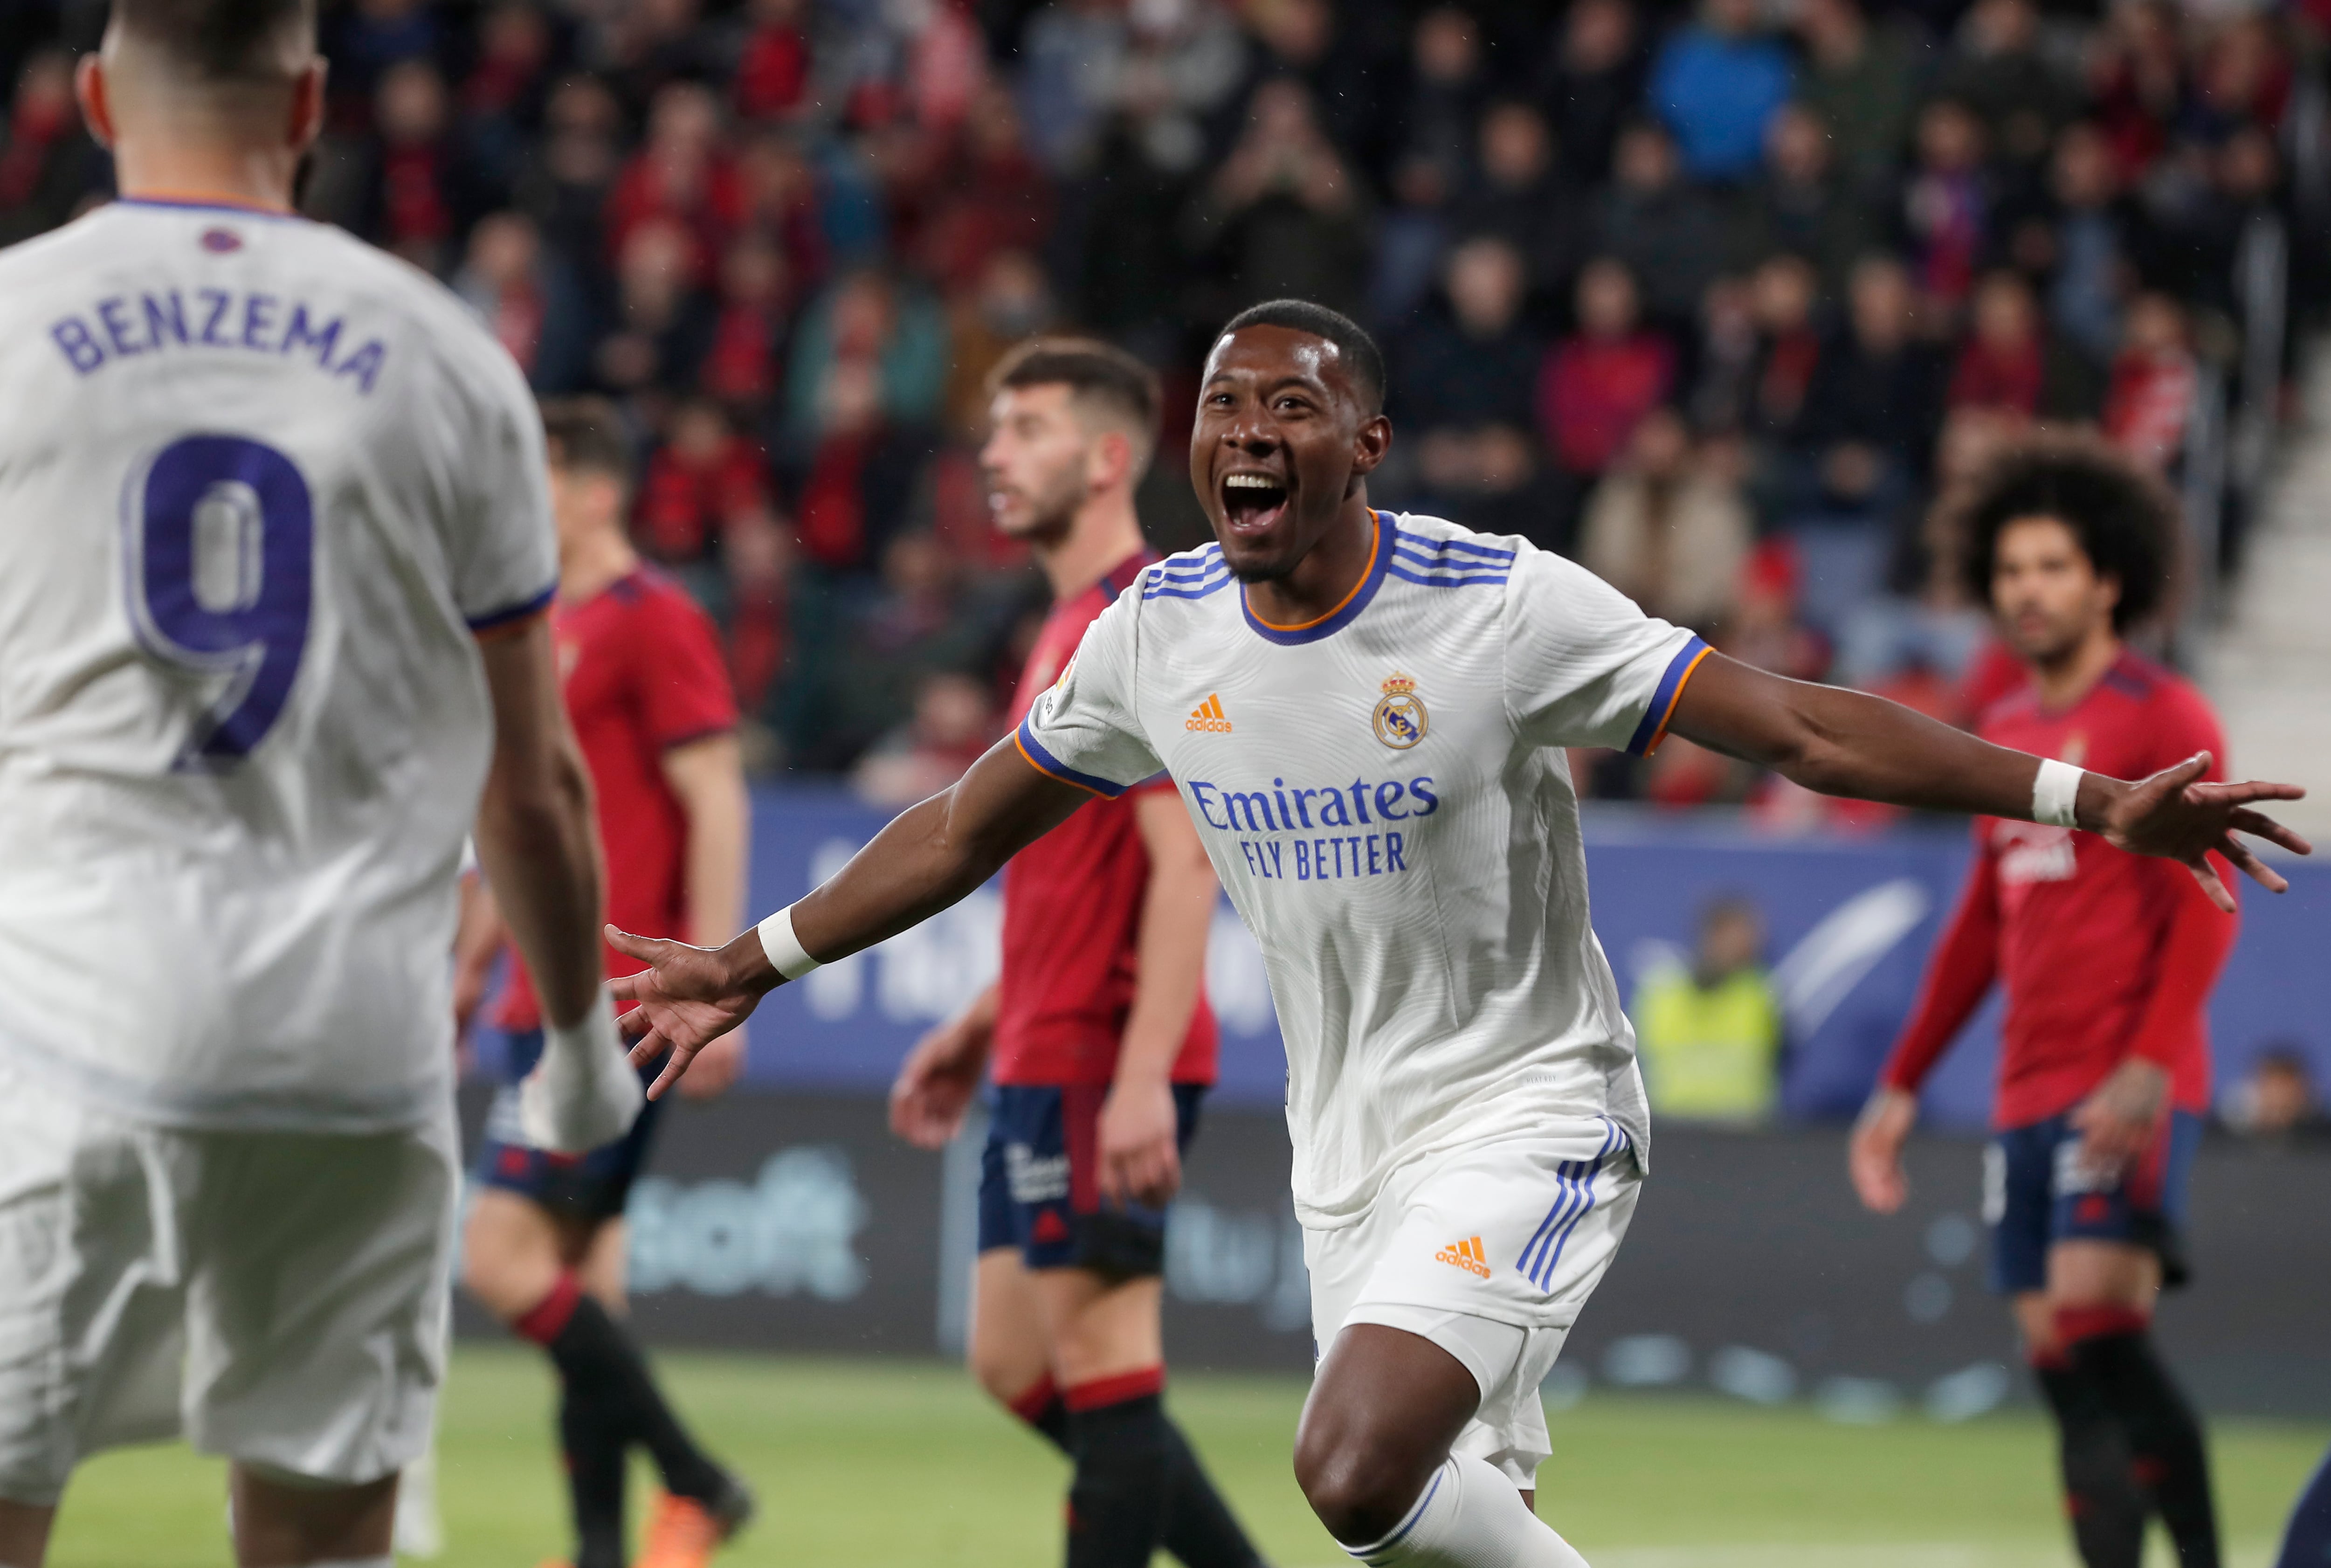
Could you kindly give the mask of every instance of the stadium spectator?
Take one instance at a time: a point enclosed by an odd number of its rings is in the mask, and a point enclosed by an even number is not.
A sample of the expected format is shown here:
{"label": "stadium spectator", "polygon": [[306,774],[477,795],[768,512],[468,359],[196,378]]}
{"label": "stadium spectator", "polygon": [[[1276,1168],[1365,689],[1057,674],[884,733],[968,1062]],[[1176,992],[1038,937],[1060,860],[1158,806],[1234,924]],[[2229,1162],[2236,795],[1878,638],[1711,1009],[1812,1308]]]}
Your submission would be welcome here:
{"label": "stadium spectator", "polygon": [[1320,128],[1310,92],[1294,80],[1272,79],[1260,83],[1249,103],[1244,130],[1183,216],[1185,241],[1194,258],[1214,275],[1217,286],[1205,314],[1226,316],[1243,305],[1276,297],[1298,297],[1345,310],[1359,309],[1367,260],[1366,199],[1361,184]]}
{"label": "stadium spectator", "polygon": [[1479,30],[1473,17],[1453,5],[1435,5],[1419,17],[1412,35],[1405,92],[1395,111],[1401,141],[1394,152],[1391,184],[1403,203],[1413,205],[1437,205],[1457,193],[1471,172],[1475,130],[1486,89]]}
{"label": "stadium spectator", "polygon": [[21,70],[5,121],[5,141],[0,143],[0,244],[6,244],[54,226],[69,218],[90,182],[90,166],[99,157],[73,101],[71,59],[62,51],[43,49],[32,53]]}
{"label": "stadium spectator", "polygon": [[621,255],[632,233],[651,223],[677,225],[693,239],[690,259],[696,281],[709,281],[714,260],[745,220],[745,196],[735,162],[723,143],[718,103],[709,90],[697,81],[674,81],[658,91],[652,105],[645,144],[623,167],[606,201],[605,229],[610,253]]}
{"label": "stadium spectator", "polygon": [[1762,30],[1756,0],[1700,0],[1700,20],[1679,31],[1662,48],[1652,68],[1649,86],[1650,104],[1675,135],[1685,168],[1696,180],[1739,180],[1751,174],[1761,159],[1767,121],[1791,96],[1792,67],[1784,49]]}
{"label": "stadium spectator", "polygon": [[[2041,246],[2039,271],[2048,275],[2048,310],[2058,329],[2099,362],[2112,355],[2119,340],[2121,303],[2137,241],[2132,232],[2141,221],[2123,196],[2108,142],[2093,123],[2080,122],[2066,127],[2057,138],[2050,170],[2049,207],[2033,238]],[[2026,264],[2027,240],[2020,230],[2014,245],[2019,264]]]}
{"label": "stadium spectator", "polygon": [[706,351],[699,370],[699,389],[720,402],[746,428],[756,428],[782,386],[787,335],[794,286],[783,250],[762,233],[747,233],[730,244],[720,261],[717,314],[712,320]]}
{"label": "stadium spectator", "polygon": [[1944,368],[1930,347],[1914,337],[1914,299],[1908,271],[1892,258],[1872,255],[1856,265],[1850,286],[1846,328],[1821,355],[1810,384],[1796,450],[1800,465],[1791,493],[1803,505],[1807,495],[1821,495],[1858,507],[1874,504],[1881,495],[1899,494],[1927,466],[1927,444],[1943,406]]}
{"label": "stadium spectator", "polygon": [[1586,507],[1578,555],[1584,564],[1654,615],[1713,635],[1734,612],[1739,578],[1754,539],[1754,517],[1718,464],[1700,461],[1684,419],[1673,410],[1660,407],[1637,423],[1622,461],[1597,485]]}
{"label": "stadium spectator", "polygon": [[1638,122],[1621,133],[1612,178],[1597,203],[1593,238],[1595,252],[1622,261],[1641,285],[1643,305],[1659,323],[1680,327],[1697,315],[1706,286],[1718,274],[1724,259],[1725,217],[1714,197],[1683,179],[1673,140],[1657,122]]}
{"label": "stadium spectator", "polygon": [[2226,1092],[2223,1109],[2225,1123],[2246,1136],[2264,1139],[2285,1139],[2297,1133],[2319,1131],[2324,1124],[2324,1111],[2308,1053],[2298,1041],[2276,1041],[2264,1047],[2242,1078]]}
{"label": "stadium spectator", "polygon": [[2049,56],[2042,41],[2040,12],[2033,0],[1976,0],[1962,21],[1952,55],[1945,64],[1935,87],[1940,96],[1962,103],[1982,121],[1989,142],[1998,155],[2019,165],[2034,165],[2043,159],[2058,128],[2075,116],[2078,108],[2077,89]]}
{"label": "stadium spectator", "polygon": [[1939,98],[1920,111],[1917,131],[1917,169],[1901,190],[1900,222],[1911,249],[1917,280],[1924,295],[1942,312],[1955,311],[1969,292],[1989,242],[1992,198],[1984,166],[1985,149],[1983,124],[1963,102]]}
{"label": "stadium spectator", "polygon": [[545,253],[538,229],[523,213],[506,212],[487,215],[471,231],[463,264],[450,281],[527,375],[529,385],[540,394],[554,394],[572,389],[584,371],[589,351],[583,296],[561,258]]}
{"label": "stadium spectator", "polygon": [[2138,297],[2128,309],[2124,346],[2113,360],[2102,418],[2104,434],[2135,460],[2156,472],[2166,472],[2182,459],[2193,413],[2198,381],[2184,311],[2173,298],[2150,292]]}
{"label": "stadium spectator", "polygon": [[1803,0],[1795,11],[1795,24],[1806,55],[1798,80],[1798,100],[1833,136],[1841,166],[1857,191],[1867,195],[1889,183],[1908,140],[1917,94],[1920,45],[1916,37],[1895,19],[1873,22],[1858,0]]}
{"label": "stadium spectator", "polygon": [[1621,131],[1641,110],[1642,82],[1647,65],[1637,14],[1630,0],[1576,0],[1566,9],[1544,72],[1541,91],[1564,169],[1574,183],[1591,187],[1608,179]]}
{"label": "stadium spectator", "polygon": [[621,109],[611,90],[595,78],[572,75],[557,83],[546,102],[541,136],[519,166],[513,190],[519,205],[536,221],[549,249],[563,258],[577,278],[595,288],[608,271],[601,220],[621,162]]}
{"label": "stadium spectator", "polygon": [[1746,433],[1759,442],[1785,450],[1797,444],[1804,427],[1812,382],[1819,370],[1823,347],[1815,317],[1819,283],[1813,266],[1802,256],[1787,252],[1774,255],[1758,267],[1750,284],[1750,298],[1758,346],[1744,411]]}
{"label": "stadium spectator", "polygon": [[749,121],[780,120],[789,118],[804,106],[813,59],[804,22],[808,7],[804,0],[752,0],[747,8],[747,26],[732,85],[732,101],[738,115]]}
{"label": "stadium spectator", "polygon": [[1538,421],[1547,447],[1566,473],[1583,480],[1602,475],[1629,439],[1636,424],[1671,393],[1676,372],[1674,350],[1665,338],[1643,328],[1635,280],[1623,263],[1604,256],[1586,265],[1576,285],[1577,331],[1548,351],[1539,373],[1537,395]]}
{"label": "stadium spectator", "polygon": [[1510,100],[1492,105],[1481,118],[1473,180],[1451,208],[1451,229],[1464,239],[1493,234],[1509,243],[1523,260],[1529,289],[1547,298],[1558,298],[1580,265],[1586,239],[1578,195],[1565,183],[1556,163],[1552,140],[1543,116],[1531,105]]}
{"label": "stadium spectator", "polygon": [[2020,273],[2003,270],[1987,274],[1974,292],[1970,311],[1970,330],[1955,365],[1948,392],[1949,404],[1995,408],[2023,418],[2078,419],[2094,416],[2099,397],[2093,366],[2050,330],[2029,283]]}
{"label": "stadium spectator", "polygon": [[953,784],[994,741],[998,721],[989,690],[979,681],[965,673],[942,670],[924,677],[916,691],[911,719],[886,734],[863,754],[852,771],[852,785],[859,796],[870,803],[897,810],[925,799]]}
{"label": "stadium spectator", "polygon": [[457,252],[454,248],[478,214],[479,198],[468,153],[455,139],[449,92],[434,62],[416,58],[398,62],[381,73],[374,107],[378,138],[363,185],[361,231],[374,242],[428,272],[444,269]]}
{"label": "stadium spectator", "polygon": [[1656,967],[1640,982],[1630,1008],[1654,1114],[1676,1120],[1747,1126],[1768,1120],[1777,1112],[1784,1033],[1782,1007],[1763,962],[1764,919],[1753,899],[1734,893],[1711,899],[1700,912],[1696,947],[1689,964],[1671,963]]}
{"label": "stadium spectator", "polygon": [[641,225],[630,234],[617,261],[615,306],[610,328],[593,352],[592,373],[599,386],[612,394],[634,397],[646,406],[661,407],[670,391],[688,386],[694,379],[715,324],[710,302],[696,286],[696,242],[687,230],[674,223],[659,220]]}
{"label": "stadium spectator", "polygon": [[1781,252],[1803,258],[1815,267],[1822,296],[1832,302],[1842,300],[1852,264],[1878,240],[1876,216],[1851,179],[1834,167],[1832,132],[1811,109],[1793,103],[1774,113],[1767,127],[1764,171],[1744,192],[1736,206],[1729,258],[1735,265],[1752,266]]}
{"label": "stadium spectator", "polygon": [[1455,246],[1443,265],[1446,309],[1432,310],[1395,343],[1397,414],[1404,428],[1420,435],[1499,425],[1526,429],[1530,423],[1534,391],[1544,344],[1523,318],[1527,280],[1523,255],[1505,238],[1485,233]]}

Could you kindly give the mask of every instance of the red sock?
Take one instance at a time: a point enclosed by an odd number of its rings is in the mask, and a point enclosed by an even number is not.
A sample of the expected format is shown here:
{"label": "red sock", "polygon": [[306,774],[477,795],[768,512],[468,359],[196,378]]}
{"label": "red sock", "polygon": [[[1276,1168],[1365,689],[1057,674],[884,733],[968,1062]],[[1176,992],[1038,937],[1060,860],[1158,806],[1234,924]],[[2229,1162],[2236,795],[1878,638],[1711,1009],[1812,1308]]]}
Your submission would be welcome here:
{"label": "red sock", "polygon": [[1070,1413],[1081,1413],[1161,1392],[1166,1374],[1162,1364],[1072,1385],[1064,1392],[1064,1403]]}
{"label": "red sock", "polygon": [[562,1272],[547,1295],[536,1306],[512,1322],[511,1327],[519,1335],[547,1347],[563,1332],[574,1313],[582,1293],[576,1273],[570,1270]]}

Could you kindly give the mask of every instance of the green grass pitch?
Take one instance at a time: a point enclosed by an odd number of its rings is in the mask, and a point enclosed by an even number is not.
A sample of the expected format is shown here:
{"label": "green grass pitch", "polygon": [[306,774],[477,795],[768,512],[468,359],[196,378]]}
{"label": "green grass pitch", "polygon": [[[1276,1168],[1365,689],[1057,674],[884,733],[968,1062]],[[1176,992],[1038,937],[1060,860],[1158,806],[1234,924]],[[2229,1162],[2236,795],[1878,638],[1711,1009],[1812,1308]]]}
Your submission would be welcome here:
{"label": "green grass pitch", "polygon": [[[1540,1473],[1540,1509],[1600,1568],[2064,1568],[2071,1562],[2051,1492],[2048,1435],[2036,1415],[2006,1413],[1949,1428],[1910,1418],[1882,1427],[1838,1427],[1804,1410],[1767,1411],[1700,1398],[1594,1396],[1552,1417],[1557,1455]],[[763,1519],[721,1559],[726,1565],[846,1564],[855,1568],[1035,1568],[1057,1562],[1063,1464],[981,1401],[961,1371],[941,1364],[674,1354],[659,1358],[669,1384],[702,1435],[759,1488]],[[450,1382],[440,1445],[440,1492],[449,1540],[442,1568],[529,1568],[566,1550],[559,1485],[548,1430],[550,1379],[532,1354],[504,1347],[462,1349]],[[218,1568],[226,1563],[220,1467],[173,1447],[108,1454],[87,1466],[67,1497],[50,1561],[59,1568]],[[1289,1476],[1287,1456],[1304,1384],[1291,1378],[1190,1376],[1176,1380],[1168,1399],[1237,1507],[1280,1568],[1324,1568],[1348,1562],[1311,1520]],[[2221,1503],[2237,1568],[2268,1563],[2284,1513],[2327,1440],[2331,1428],[2221,1421],[2212,1427]]]}

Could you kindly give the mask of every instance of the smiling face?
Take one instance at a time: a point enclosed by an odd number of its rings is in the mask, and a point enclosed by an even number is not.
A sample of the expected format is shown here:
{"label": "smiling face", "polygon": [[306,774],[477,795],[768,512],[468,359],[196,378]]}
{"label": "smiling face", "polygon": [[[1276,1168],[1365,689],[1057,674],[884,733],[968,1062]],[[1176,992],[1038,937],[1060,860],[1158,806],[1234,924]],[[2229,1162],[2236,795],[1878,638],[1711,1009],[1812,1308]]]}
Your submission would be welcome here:
{"label": "smiling face", "polygon": [[1192,481],[1232,572],[1244,582],[1275,582],[1289,576],[1335,523],[1348,500],[1364,499],[1363,482],[1390,448],[1391,425],[1372,405],[1336,344],[1296,328],[1252,325],[1218,338],[1207,362],[1191,446]]}

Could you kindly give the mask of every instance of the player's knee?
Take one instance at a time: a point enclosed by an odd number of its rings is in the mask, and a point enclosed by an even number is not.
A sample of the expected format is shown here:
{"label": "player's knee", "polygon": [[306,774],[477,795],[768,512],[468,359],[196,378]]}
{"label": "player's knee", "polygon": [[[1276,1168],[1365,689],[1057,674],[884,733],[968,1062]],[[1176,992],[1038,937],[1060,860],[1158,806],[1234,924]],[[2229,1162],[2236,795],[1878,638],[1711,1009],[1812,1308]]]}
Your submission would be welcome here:
{"label": "player's knee", "polygon": [[997,1402],[1010,1407],[1025,1392],[1028,1385],[1042,1379],[1043,1374],[1040,1367],[1032,1377],[1024,1355],[1008,1354],[975,1339],[966,1354],[966,1366],[981,1388]]}
{"label": "player's knee", "polygon": [[1308,1429],[1299,1434],[1294,1458],[1295,1477],[1313,1511],[1330,1535],[1346,1544],[1378,1541],[1396,1528],[1423,1483],[1410,1458],[1384,1444]]}

